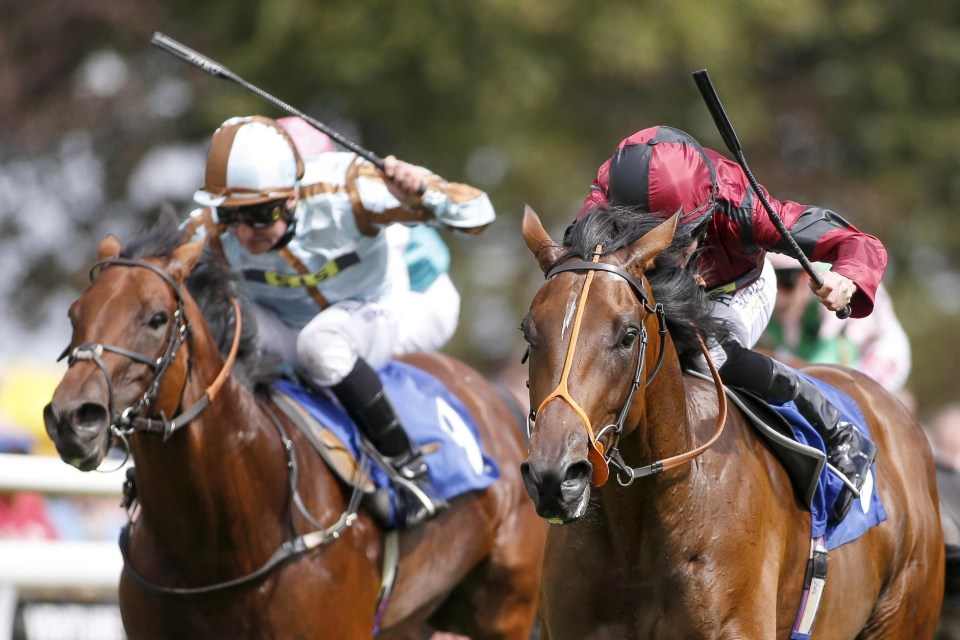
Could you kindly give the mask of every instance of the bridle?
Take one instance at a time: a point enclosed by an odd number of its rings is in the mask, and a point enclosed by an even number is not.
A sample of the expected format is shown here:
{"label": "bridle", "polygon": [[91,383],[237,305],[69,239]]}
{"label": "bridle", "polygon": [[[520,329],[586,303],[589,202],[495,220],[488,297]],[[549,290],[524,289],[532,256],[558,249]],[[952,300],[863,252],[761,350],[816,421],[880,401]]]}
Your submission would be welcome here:
{"label": "bridle", "polygon": [[[90,272],[90,280],[94,280],[102,268],[109,266],[124,266],[148,269],[161,278],[173,291],[177,304],[166,346],[161,356],[154,358],[116,346],[97,342],[88,342],[71,349],[69,345],[57,360],[67,359],[69,367],[85,359],[94,362],[105,375],[108,390],[109,430],[114,437],[122,441],[128,453],[130,449],[127,437],[136,431],[158,434],[166,441],[173,433],[197,418],[215,397],[233,367],[239,346],[242,324],[242,319],[239,304],[235,298],[231,299],[235,320],[235,331],[230,352],[219,374],[200,399],[189,408],[173,418],[168,418],[162,410],[157,417],[144,417],[157,400],[162,382],[183,343],[187,342],[187,367],[180,390],[181,398],[193,365],[193,336],[185,311],[179,284],[163,270],[148,262],[123,258],[111,258],[95,263]],[[115,392],[111,373],[101,358],[103,352],[112,352],[149,367],[153,374],[153,382],[136,402],[118,413],[115,404]]]}
{"label": "bridle", "polygon": [[[658,322],[659,346],[655,365],[646,382],[648,388],[659,372],[664,358],[667,329],[663,304],[651,302],[652,294],[632,275],[618,266],[601,262],[602,245],[597,245],[591,261],[580,260],[553,266],[545,275],[546,281],[559,273],[570,271],[587,271],[579,299],[563,369],[557,386],[529,416],[532,422],[548,403],[558,398],[567,403],[579,417],[587,431],[590,442],[588,457],[594,469],[592,485],[599,487],[607,482],[610,465],[616,470],[619,484],[629,486],[636,478],[657,474],[691,460],[707,449],[720,437],[726,417],[726,398],[720,377],[705,345],[699,336],[700,345],[717,387],[719,408],[717,429],[709,441],[691,451],[633,469],[625,463],[618,449],[619,440],[641,380],[648,341],[646,318],[655,314]],[[646,315],[642,320],[639,341],[637,364],[628,394],[615,422],[607,425],[595,434],[589,416],[570,394],[567,382],[572,365],[579,331],[593,277],[596,271],[610,272],[625,280],[639,300]],[[601,438],[609,432],[613,442],[605,453]]]}

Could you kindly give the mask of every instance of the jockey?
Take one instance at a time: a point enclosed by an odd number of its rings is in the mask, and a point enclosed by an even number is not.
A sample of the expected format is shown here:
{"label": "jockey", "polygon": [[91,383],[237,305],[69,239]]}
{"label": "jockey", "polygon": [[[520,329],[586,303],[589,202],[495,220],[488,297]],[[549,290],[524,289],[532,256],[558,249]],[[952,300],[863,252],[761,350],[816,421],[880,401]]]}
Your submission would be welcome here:
{"label": "jockey", "polygon": [[[841,320],[821,305],[812,304],[815,298],[809,292],[809,277],[795,258],[779,254],[769,254],[769,258],[775,270],[778,290],[773,317],[760,343],[771,347],[775,356],[788,361],[792,358],[807,362],[842,364],[864,372],[890,391],[896,393],[903,389],[911,368],[911,353],[909,340],[895,313],[890,296],[882,283],[877,288],[873,313],[865,318]],[[829,265],[816,263],[820,270],[828,269]]]}
{"label": "jockey", "polygon": [[[389,242],[401,250],[407,264],[410,286],[404,294],[408,300],[400,305],[399,342],[397,353],[437,350],[449,341],[459,324],[460,295],[449,276],[450,252],[437,230],[429,225],[408,226],[402,223],[387,225],[385,231]],[[308,163],[322,153],[337,151],[337,147],[331,138],[300,118],[291,116],[275,119],[277,123],[288,133],[302,159]]]}
{"label": "jockey", "polygon": [[[304,161],[286,130],[269,118],[253,116],[228,119],[212,134],[203,187],[193,197],[200,206],[183,226],[188,235],[206,235],[240,274],[253,304],[261,346],[304,371],[315,383],[329,387],[366,436],[411,486],[399,483],[398,501],[407,527],[429,518],[430,502],[438,509],[446,505],[430,481],[421,451],[406,434],[375,370],[403,352],[408,344],[427,350],[441,349],[453,330],[437,332],[428,312],[409,309],[410,281],[403,254],[409,241],[394,239],[383,229],[393,223],[440,226],[477,234],[496,218],[487,194],[470,186],[448,182],[431,172],[387,156],[382,171],[352,152],[326,152]],[[459,296],[451,284],[450,307],[459,309]]]}
{"label": "jockey", "polygon": [[[825,442],[829,463],[849,480],[859,493],[877,453],[876,445],[850,423],[841,420],[838,410],[823,397],[816,387],[790,367],[752,349],[770,319],[777,293],[774,272],[765,252],[789,252],[788,247],[771,221],[740,166],[700,144],[690,135],[668,126],[656,126],[639,131],[622,141],[613,156],[600,167],[578,217],[599,205],[639,206],[648,211],[671,215],[679,211],[680,222],[694,239],[690,252],[704,283],[713,316],[726,320],[730,333],[723,341],[711,345],[710,352],[725,383],[750,390],[778,404],[792,400],[800,413],[815,427]],[[875,294],[888,260],[885,249],[877,238],[863,233],[831,210],[767,198],[808,258],[831,263],[832,269],[822,274],[823,286],[815,292],[824,306],[835,312],[850,304],[853,317],[864,317],[872,312]],[[843,519],[855,494],[848,488],[841,492],[829,520],[833,525]]]}

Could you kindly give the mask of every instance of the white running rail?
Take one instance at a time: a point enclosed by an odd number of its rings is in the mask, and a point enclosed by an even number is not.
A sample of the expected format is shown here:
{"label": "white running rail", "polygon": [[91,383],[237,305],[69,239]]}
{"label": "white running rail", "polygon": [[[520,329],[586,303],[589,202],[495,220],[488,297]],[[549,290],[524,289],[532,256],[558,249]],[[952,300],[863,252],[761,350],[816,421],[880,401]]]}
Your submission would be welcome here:
{"label": "white running rail", "polygon": [[[20,591],[26,589],[78,589],[115,596],[123,561],[116,541],[64,541],[0,539],[0,640],[10,640]],[[55,457],[11,454],[0,454],[0,493],[32,492],[61,496],[116,496],[119,503],[125,472],[124,468],[113,473],[81,472]],[[118,463],[108,459],[100,469],[115,469]]]}

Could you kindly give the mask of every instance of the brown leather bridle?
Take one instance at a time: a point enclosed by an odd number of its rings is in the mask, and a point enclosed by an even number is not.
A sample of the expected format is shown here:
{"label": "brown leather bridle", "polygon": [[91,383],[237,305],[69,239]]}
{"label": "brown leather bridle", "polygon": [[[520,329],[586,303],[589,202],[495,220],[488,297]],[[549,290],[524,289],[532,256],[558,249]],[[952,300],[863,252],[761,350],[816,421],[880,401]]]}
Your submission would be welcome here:
{"label": "brown leather bridle", "polygon": [[[663,361],[667,329],[663,306],[659,303],[651,304],[652,295],[637,279],[620,267],[599,261],[603,245],[597,245],[591,261],[575,261],[555,266],[546,273],[547,280],[559,273],[569,271],[587,271],[579,299],[562,373],[557,386],[529,416],[533,421],[548,403],[558,398],[567,403],[580,419],[586,429],[590,443],[588,458],[594,469],[592,486],[603,486],[609,478],[609,466],[615,467],[620,485],[627,486],[637,478],[657,474],[690,461],[714,444],[723,430],[727,407],[724,389],[717,370],[702,339],[698,334],[698,340],[716,386],[719,406],[717,429],[707,442],[691,451],[664,459],[642,467],[630,467],[623,460],[617,446],[642,375],[648,337],[645,322],[641,323],[640,342],[637,365],[628,395],[615,423],[607,425],[595,434],[589,416],[570,394],[567,382],[572,365],[582,319],[595,271],[606,271],[615,274],[627,282],[640,301],[646,314],[657,316],[659,331],[659,347],[655,367],[645,383],[649,386],[659,371]],[[606,453],[600,439],[609,431],[614,439]]]}

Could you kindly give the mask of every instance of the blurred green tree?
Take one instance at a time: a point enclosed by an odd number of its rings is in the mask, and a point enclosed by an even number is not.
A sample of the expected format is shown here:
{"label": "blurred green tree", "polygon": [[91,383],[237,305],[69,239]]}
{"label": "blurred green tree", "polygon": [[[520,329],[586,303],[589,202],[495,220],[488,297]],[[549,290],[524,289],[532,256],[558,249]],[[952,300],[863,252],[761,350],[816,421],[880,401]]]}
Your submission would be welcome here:
{"label": "blurred green tree", "polygon": [[[819,0],[549,2],[545,0],[483,0],[471,3],[316,0],[206,0],[48,1],[8,0],[0,9],[0,141],[0,179],[10,187],[0,198],[0,228],[18,253],[17,287],[8,286],[10,313],[24,322],[37,317],[53,294],[80,287],[99,234],[129,230],[152,219],[160,195],[187,210],[192,190],[202,177],[151,197],[137,173],[159,148],[178,147],[201,155],[211,131],[231,114],[283,115],[255,95],[213,78],[148,45],[151,32],[157,29],[220,62],[249,81],[298,107],[380,154],[391,153],[487,189],[499,211],[500,221],[480,238],[452,238],[455,277],[465,294],[463,321],[451,350],[487,371],[515,362],[520,352],[516,328],[539,278],[518,237],[523,203],[530,203],[558,235],[574,215],[597,168],[622,138],[645,126],[664,122],[688,131],[716,150],[724,149],[689,74],[708,67],[756,174],[778,197],[827,205],[886,242],[892,258],[887,282],[916,348],[912,386],[924,411],[956,397],[960,341],[950,340],[960,312],[960,221],[953,213],[960,203],[960,108],[960,6],[928,0],[855,0],[840,4]],[[69,225],[70,251],[55,243],[37,247],[18,216]],[[100,192],[91,195],[74,183],[93,180]],[[72,170],[68,159],[81,156],[89,161]]]}

